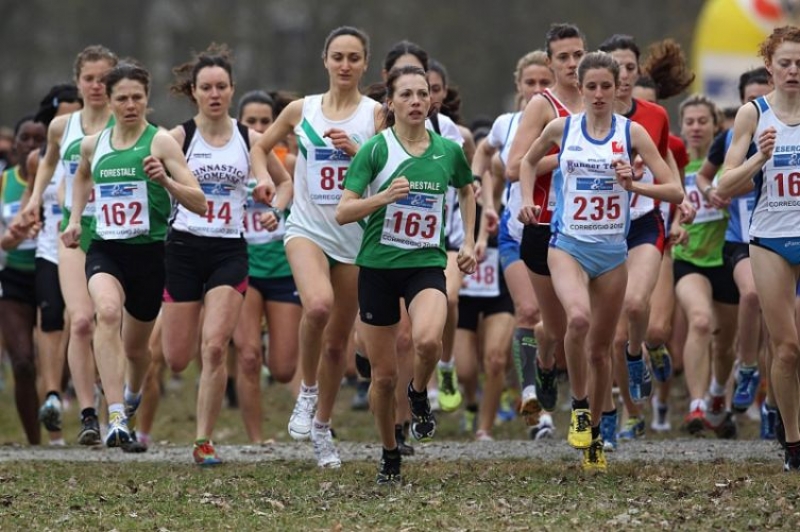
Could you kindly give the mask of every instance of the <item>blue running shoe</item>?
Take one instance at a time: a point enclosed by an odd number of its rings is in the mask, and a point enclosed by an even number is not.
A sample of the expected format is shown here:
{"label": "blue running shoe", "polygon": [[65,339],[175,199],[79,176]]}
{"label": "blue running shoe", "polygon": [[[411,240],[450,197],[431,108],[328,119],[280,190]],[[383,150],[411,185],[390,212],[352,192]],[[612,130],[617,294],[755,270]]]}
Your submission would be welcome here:
{"label": "blue running shoe", "polygon": [[625,423],[623,428],[617,435],[620,440],[633,440],[644,436],[645,432],[645,421],[644,417],[631,416]]}
{"label": "blue running shoe", "polygon": [[627,360],[627,366],[629,378],[629,392],[632,400],[636,402],[642,402],[650,397],[652,390],[652,380],[650,372],[643,358],[639,358],[635,360]]}
{"label": "blue running shoe", "polygon": [[776,432],[775,430],[777,418],[777,411],[775,408],[768,406],[765,401],[761,406],[760,413],[761,411],[760,430],[760,438],[764,440],[776,440]]}
{"label": "blue running shoe", "polygon": [[672,363],[671,356],[665,345],[663,344],[655,348],[646,347],[648,352],[652,368],[653,377],[659,382],[666,382],[672,376]]}
{"label": "blue running shoe", "polygon": [[615,411],[609,414],[603,413],[601,418],[600,429],[601,437],[604,443],[604,450],[611,452],[616,450],[617,446],[617,412]]}
{"label": "blue running shoe", "polygon": [[732,404],[733,410],[740,413],[744,412],[754,403],[760,382],[760,374],[756,367],[739,367],[736,377],[736,386],[733,397]]}

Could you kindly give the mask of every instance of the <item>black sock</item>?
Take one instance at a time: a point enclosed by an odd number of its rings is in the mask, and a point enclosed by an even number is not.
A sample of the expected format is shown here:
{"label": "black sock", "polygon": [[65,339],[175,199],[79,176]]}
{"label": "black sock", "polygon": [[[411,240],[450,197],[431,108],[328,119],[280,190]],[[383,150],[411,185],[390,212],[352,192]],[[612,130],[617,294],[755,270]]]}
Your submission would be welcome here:
{"label": "black sock", "polygon": [[600,434],[600,429],[599,425],[597,426],[592,426],[591,430],[592,438],[593,440],[599,438]]}
{"label": "black sock", "polygon": [[581,399],[580,400],[573,397],[572,400],[572,408],[573,410],[580,409],[587,409],[589,408],[588,397]]}
{"label": "black sock", "polygon": [[81,417],[82,419],[86,419],[88,417],[97,417],[96,411],[93,407],[89,407],[89,408],[82,409],[81,413]]}
{"label": "black sock", "polygon": [[400,454],[399,449],[400,448],[396,447],[391,450],[384,448],[382,453],[384,459],[391,460],[400,460],[401,455]]}
{"label": "black sock", "polygon": [[637,355],[633,355],[629,352],[628,347],[626,344],[625,355],[626,353],[626,360],[630,362],[633,361],[637,361],[642,359],[643,353],[641,352]]}
{"label": "black sock", "polygon": [[60,402],[61,398],[60,394],[58,391],[52,390],[46,394],[46,398],[45,399],[49,398],[51,396],[55,396]]}
{"label": "black sock", "polygon": [[796,453],[800,452],[800,441],[796,441],[798,442],[786,442],[786,450],[793,454]]}
{"label": "black sock", "polygon": [[606,412],[603,412],[602,415],[604,417],[616,416],[617,414],[617,410],[615,407],[614,409]]}
{"label": "black sock", "polygon": [[471,404],[466,406],[466,410],[472,413],[477,413],[479,408],[477,404]]}

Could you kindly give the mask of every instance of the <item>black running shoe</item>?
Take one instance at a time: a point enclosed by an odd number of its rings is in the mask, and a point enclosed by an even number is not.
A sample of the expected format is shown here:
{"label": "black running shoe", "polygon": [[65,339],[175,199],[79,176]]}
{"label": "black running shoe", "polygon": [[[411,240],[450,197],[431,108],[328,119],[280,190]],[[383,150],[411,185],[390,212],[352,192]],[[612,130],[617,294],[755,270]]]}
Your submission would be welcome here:
{"label": "black running shoe", "polygon": [[142,453],[147,452],[148,448],[146,444],[139,441],[136,435],[136,432],[132,430],[131,433],[131,441],[125,443],[120,446],[123,452],[128,453]]}
{"label": "black running shoe", "polygon": [[414,452],[414,448],[406,443],[406,432],[404,429],[404,425],[396,424],[395,427],[395,434],[397,445],[399,451],[401,456],[413,456],[415,451]]}
{"label": "black running shoe", "polygon": [[426,391],[420,392],[414,391],[410,383],[407,392],[412,416],[411,433],[415,439],[422,441],[427,440],[433,437],[436,429],[436,419],[432,412]]}
{"label": "black running shoe", "polygon": [[380,465],[379,471],[376,477],[376,483],[380,485],[400,485],[402,482],[401,471],[401,461],[402,459],[400,453],[396,450],[393,452],[388,452],[384,449]]}
{"label": "black running shoe", "polygon": [[94,415],[90,415],[82,418],[81,425],[81,429],[78,436],[78,440],[79,444],[87,446],[93,446],[101,444],[100,430],[98,418]]}
{"label": "black running shoe", "polygon": [[555,367],[548,370],[544,370],[540,367],[538,359],[535,366],[536,370],[535,377],[537,397],[542,408],[546,411],[553,412],[556,408],[558,396],[557,377]]}
{"label": "black running shoe", "polygon": [[800,449],[796,448],[796,447],[792,449],[787,447],[784,452],[784,471],[789,472],[791,471],[796,472],[800,472]]}
{"label": "black running shoe", "polygon": [[780,411],[776,409],[775,432],[776,439],[782,448],[786,449],[786,438],[785,429]]}
{"label": "black running shoe", "polygon": [[724,419],[718,426],[713,429],[719,439],[736,439],[738,432],[737,427],[733,413],[729,411],[726,414]]}

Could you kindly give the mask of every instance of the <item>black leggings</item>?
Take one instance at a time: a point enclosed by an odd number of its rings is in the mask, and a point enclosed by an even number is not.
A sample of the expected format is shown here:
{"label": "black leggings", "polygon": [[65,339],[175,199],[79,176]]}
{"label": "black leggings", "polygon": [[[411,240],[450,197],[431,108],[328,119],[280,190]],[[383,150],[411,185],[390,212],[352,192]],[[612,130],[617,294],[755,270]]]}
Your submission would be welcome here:
{"label": "black leggings", "polygon": [[35,325],[36,311],[34,306],[10,299],[0,299],[0,328],[11,363],[15,384],[15,397],[17,410],[23,425],[29,444],[38,445],[41,439],[40,425],[38,419],[39,400],[36,389],[36,374],[34,354],[33,333]]}

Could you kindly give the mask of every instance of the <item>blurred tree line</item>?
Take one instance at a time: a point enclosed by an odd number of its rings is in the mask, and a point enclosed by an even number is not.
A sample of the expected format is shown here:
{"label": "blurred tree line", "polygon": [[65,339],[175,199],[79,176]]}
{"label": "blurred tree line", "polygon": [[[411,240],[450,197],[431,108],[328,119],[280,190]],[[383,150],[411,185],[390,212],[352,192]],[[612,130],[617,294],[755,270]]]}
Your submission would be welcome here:
{"label": "blurred tree line", "polygon": [[[168,126],[184,120],[193,111],[187,101],[168,95],[172,68],[190,59],[192,51],[204,50],[211,42],[227,43],[235,53],[234,72],[238,95],[255,88],[269,90],[286,89],[304,94],[323,91],[328,85],[320,54],[327,32],[340,25],[353,25],[366,30],[371,37],[372,54],[364,85],[379,80],[382,60],[390,45],[404,38],[418,43],[447,67],[452,82],[462,93],[462,115],[467,123],[480,116],[492,117],[509,110],[514,92],[512,74],[517,58],[530,50],[543,47],[545,32],[552,22],[574,22],[586,33],[590,50],[612,33],[633,34],[644,51],[649,43],[671,36],[683,45],[688,58],[696,16],[704,2],[700,0],[458,0],[349,1],[341,0],[0,0],[0,34],[2,38],[0,61],[0,124],[11,125],[21,116],[34,110],[51,85],[72,79],[72,65],[75,55],[88,44],[103,43],[121,56],[137,57],[151,72],[153,80],[151,93],[152,120]],[[676,100],[668,103],[673,110]]]}

